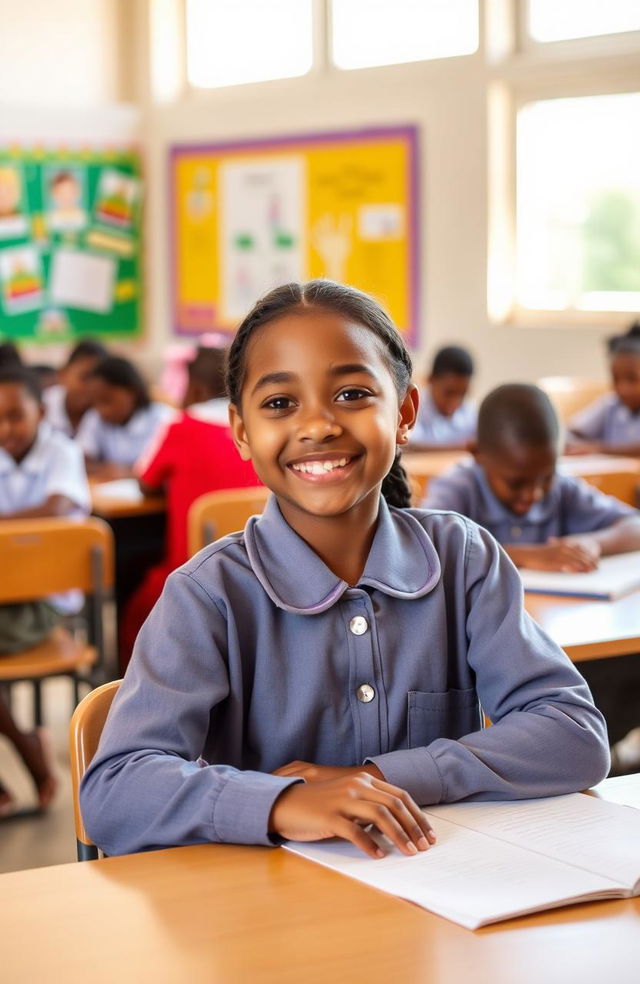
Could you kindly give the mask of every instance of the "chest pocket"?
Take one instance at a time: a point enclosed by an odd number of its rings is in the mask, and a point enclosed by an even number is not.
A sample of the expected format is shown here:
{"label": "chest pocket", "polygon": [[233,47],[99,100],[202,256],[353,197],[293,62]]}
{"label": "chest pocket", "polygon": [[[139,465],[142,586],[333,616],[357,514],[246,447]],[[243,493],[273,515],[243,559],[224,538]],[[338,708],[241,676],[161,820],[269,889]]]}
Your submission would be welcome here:
{"label": "chest pocket", "polygon": [[474,688],[460,690],[452,689],[445,692],[432,693],[415,691],[408,692],[408,711],[407,732],[409,748],[425,746],[438,738],[456,739],[481,728],[481,717],[478,697]]}

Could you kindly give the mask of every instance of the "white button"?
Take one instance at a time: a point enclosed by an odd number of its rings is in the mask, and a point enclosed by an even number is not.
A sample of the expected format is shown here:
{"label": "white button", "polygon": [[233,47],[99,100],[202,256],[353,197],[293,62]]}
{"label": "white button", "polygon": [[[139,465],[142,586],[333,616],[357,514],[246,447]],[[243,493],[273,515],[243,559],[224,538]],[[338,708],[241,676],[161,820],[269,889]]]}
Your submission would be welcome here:
{"label": "white button", "polygon": [[374,699],[375,695],[375,691],[374,688],[367,684],[363,684],[357,689],[356,693],[358,700],[362,702],[367,703]]}
{"label": "white button", "polygon": [[357,635],[362,635],[368,631],[368,622],[363,616],[355,616],[350,620],[349,627],[352,634]]}

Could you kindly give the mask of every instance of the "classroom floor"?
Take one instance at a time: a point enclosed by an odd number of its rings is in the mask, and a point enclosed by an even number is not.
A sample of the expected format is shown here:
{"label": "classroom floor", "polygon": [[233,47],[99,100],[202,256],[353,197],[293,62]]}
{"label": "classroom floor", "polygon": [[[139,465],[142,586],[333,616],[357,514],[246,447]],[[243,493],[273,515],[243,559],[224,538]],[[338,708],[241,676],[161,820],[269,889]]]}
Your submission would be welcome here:
{"label": "classroom floor", "polygon": [[[18,817],[0,821],[0,873],[74,861],[76,857],[67,736],[68,724],[72,710],[72,685],[65,677],[47,681],[44,686],[44,717],[54,741],[58,770],[59,788],[54,802],[47,813]],[[0,738],[0,774],[3,783],[17,799],[20,806],[29,807],[35,803],[33,786],[19,758],[6,740]],[[16,685],[13,710],[22,727],[30,728],[30,689],[28,684]]]}

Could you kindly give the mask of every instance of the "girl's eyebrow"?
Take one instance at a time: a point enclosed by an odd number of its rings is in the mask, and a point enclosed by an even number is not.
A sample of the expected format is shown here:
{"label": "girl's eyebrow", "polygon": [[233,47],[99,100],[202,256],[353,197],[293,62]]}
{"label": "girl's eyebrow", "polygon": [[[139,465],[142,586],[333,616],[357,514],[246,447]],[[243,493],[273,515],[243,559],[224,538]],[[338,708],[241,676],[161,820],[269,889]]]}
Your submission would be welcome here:
{"label": "girl's eyebrow", "polygon": [[[274,371],[276,372],[268,373],[259,378],[252,390],[250,395],[253,395],[260,389],[266,386],[274,384],[284,384],[294,382],[297,378],[295,373],[284,371]],[[377,379],[376,373],[367,365],[359,363],[350,363],[331,367],[327,373],[332,376],[340,376],[352,374],[365,374],[375,380]]]}
{"label": "girl's eyebrow", "polygon": [[252,396],[257,390],[271,384],[278,383],[288,383],[295,380],[295,374],[289,372],[281,371],[266,374],[259,378],[259,379],[251,391]]}
{"label": "girl's eyebrow", "polygon": [[329,374],[333,376],[337,376],[353,374],[365,374],[375,380],[377,377],[376,373],[367,365],[358,363],[350,363],[331,367]]}

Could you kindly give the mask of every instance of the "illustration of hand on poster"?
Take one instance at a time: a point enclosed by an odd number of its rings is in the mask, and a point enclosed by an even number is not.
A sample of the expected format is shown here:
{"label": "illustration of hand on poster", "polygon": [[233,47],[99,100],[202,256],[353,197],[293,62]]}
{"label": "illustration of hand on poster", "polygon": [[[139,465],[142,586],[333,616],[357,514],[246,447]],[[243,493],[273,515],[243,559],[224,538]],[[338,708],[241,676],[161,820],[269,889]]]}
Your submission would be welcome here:
{"label": "illustration of hand on poster", "polygon": [[312,229],[311,236],[312,244],[321,257],[324,265],[324,277],[339,282],[344,282],[346,278],[346,268],[347,260],[352,251],[352,243],[353,221],[351,215],[344,213],[338,216],[326,213],[317,220]]}

